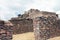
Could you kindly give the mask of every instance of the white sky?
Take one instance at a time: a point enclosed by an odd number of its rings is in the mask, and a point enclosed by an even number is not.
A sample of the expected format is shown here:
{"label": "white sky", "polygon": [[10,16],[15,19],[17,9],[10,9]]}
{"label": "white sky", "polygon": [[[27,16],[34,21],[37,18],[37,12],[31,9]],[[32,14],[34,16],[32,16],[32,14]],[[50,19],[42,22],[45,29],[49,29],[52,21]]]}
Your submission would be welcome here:
{"label": "white sky", "polygon": [[0,19],[7,20],[11,18],[12,17],[14,17],[18,15],[19,14],[23,14],[25,10],[28,10],[32,8],[41,10],[46,11],[57,12],[55,13],[60,14],[60,0],[0,0]]}

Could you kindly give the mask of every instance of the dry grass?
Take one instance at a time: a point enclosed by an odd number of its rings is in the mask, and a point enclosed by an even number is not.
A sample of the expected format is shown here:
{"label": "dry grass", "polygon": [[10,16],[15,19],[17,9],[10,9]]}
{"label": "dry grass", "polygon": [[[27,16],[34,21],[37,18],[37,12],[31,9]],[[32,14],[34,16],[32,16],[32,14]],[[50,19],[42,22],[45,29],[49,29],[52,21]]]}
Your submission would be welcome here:
{"label": "dry grass", "polygon": [[51,38],[48,40],[60,40],[60,36],[58,37]]}
{"label": "dry grass", "polygon": [[[13,40],[35,40],[34,35],[34,33],[33,32],[29,32],[27,33],[20,34],[14,35],[13,36]],[[56,37],[48,39],[49,40],[60,40],[60,37]]]}
{"label": "dry grass", "polygon": [[13,40],[34,40],[34,33],[30,32],[21,34],[13,35]]}

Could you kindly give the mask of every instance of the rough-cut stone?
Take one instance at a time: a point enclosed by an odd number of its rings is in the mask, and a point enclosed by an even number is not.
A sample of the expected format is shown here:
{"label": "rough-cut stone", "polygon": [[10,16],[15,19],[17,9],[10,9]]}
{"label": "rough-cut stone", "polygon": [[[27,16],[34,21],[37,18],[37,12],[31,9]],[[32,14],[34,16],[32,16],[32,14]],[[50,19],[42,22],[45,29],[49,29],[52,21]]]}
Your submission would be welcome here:
{"label": "rough-cut stone", "polygon": [[37,9],[31,9],[27,11],[22,15],[19,14],[18,17],[12,18],[10,19],[12,20],[10,20],[13,25],[14,25],[13,30],[14,34],[22,33],[29,32],[33,31],[33,19],[37,17],[42,17],[40,16],[44,17],[42,16],[48,17],[49,16],[53,16],[57,17],[57,14],[53,12],[40,11]]}
{"label": "rough-cut stone", "polygon": [[32,19],[17,19],[19,20],[16,19],[14,20],[10,20],[14,27],[13,28],[13,33],[16,34],[28,32],[33,32],[33,23]]}
{"label": "rough-cut stone", "polygon": [[55,12],[53,12],[41,11],[37,9],[31,9],[26,12],[28,14],[26,15],[30,15],[29,16],[25,18],[28,18],[33,19],[37,17],[46,16],[44,17],[53,16],[59,17],[58,16]]}
{"label": "rough-cut stone", "polygon": [[[52,37],[55,37],[55,36],[60,36],[60,19],[58,18],[58,15],[55,13],[53,12],[40,11],[36,9],[30,9],[30,10],[25,12],[25,14],[22,15],[18,15],[18,17],[12,18],[11,20],[8,20],[11,21],[11,23],[10,22],[4,22],[4,21],[0,20],[0,40],[12,40],[12,35],[13,35],[13,32],[15,34],[15,33],[18,34],[18,33],[25,33],[25,32],[30,32],[33,31],[33,28],[34,28],[35,40],[46,40]],[[11,24],[11,23],[13,23]],[[13,24],[13,26],[12,25]],[[15,26],[13,27],[13,26]]]}
{"label": "rough-cut stone", "polygon": [[0,40],[12,40],[13,30],[14,29],[11,29],[13,26],[9,24],[9,27],[4,21],[0,21]]}
{"label": "rough-cut stone", "polygon": [[[60,26],[59,28],[60,24],[59,21],[60,23],[60,19],[59,19],[57,14],[53,12],[41,11],[40,11],[36,9],[32,9],[27,11],[26,10],[25,14],[21,15],[18,15],[18,17],[13,18],[10,20],[13,24],[14,25],[13,30],[14,33],[21,33],[28,32],[32,31],[34,26],[35,39],[38,40],[46,40],[52,37],[54,37],[60,35]],[[29,31],[29,30],[30,30],[31,31]]]}
{"label": "rough-cut stone", "polygon": [[56,29],[57,26],[53,24],[57,21],[57,18],[52,16],[50,17],[38,17],[34,19],[33,23],[35,36],[35,40],[46,40],[50,38],[50,37],[54,37],[56,34],[55,35]]}

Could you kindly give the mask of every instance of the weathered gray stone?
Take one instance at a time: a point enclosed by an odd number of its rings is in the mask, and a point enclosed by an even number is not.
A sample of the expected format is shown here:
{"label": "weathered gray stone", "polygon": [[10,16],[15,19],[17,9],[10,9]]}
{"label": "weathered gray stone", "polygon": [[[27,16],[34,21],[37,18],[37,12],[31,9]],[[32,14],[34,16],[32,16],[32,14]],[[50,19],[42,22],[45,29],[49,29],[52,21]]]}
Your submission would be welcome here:
{"label": "weathered gray stone", "polygon": [[[13,35],[13,29],[10,29],[13,28],[13,26],[9,24],[9,26],[3,20],[2,22],[0,21],[1,22],[0,24],[0,40],[12,40],[12,35]],[[1,23],[3,23],[2,25]],[[3,22],[4,22],[4,23]]]}
{"label": "weathered gray stone", "polygon": [[49,39],[52,35],[55,35],[54,32],[55,34],[56,26],[52,25],[57,21],[57,18],[53,17],[38,17],[34,19],[33,22],[34,26],[33,24],[34,28],[35,38],[35,40],[45,40]]}

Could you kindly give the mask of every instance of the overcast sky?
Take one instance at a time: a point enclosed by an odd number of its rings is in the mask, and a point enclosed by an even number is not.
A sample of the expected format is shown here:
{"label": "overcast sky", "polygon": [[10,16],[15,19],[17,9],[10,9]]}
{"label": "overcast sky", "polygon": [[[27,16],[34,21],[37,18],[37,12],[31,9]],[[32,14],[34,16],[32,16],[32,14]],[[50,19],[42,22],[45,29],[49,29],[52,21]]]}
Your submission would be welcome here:
{"label": "overcast sky", "polygon": [[0,0],[0,19],[7,20],[11,18],[12,17],[14,17],[18,15],[18,14],[22,14],[25,13],[23,12],[32,8],[37,9],[44,11],[48,11],[55,12],[59,14],[60,12],[60,0]]}

